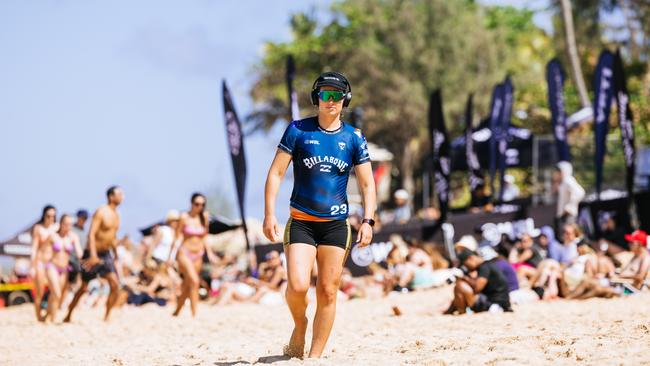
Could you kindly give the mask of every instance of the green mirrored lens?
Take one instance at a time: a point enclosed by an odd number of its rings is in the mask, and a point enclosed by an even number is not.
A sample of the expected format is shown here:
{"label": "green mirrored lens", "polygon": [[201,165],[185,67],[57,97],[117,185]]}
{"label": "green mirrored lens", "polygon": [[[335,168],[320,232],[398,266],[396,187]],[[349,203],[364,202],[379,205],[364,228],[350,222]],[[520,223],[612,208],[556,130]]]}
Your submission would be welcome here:
{"label": "green mirrored lens", "polygon": [[337,102],[343,99],[345,95],[345,93],[340,91],[320,91],[319,94],[319,98],[324,101],[329,101],[330,99],[334,101],[335,102]]}

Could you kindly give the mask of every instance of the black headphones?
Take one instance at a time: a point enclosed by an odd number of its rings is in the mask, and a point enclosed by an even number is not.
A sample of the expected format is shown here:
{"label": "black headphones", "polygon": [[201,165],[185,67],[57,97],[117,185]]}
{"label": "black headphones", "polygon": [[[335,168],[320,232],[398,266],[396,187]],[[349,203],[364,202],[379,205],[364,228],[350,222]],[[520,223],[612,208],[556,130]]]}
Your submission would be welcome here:
{"label": "black headphones", "polygon": [[332,78],[344,83],[346,87],[345,95],[343,101],[343,108],[348,107],[351,101],[352,97],[352,93],[351,86],[349,82],[345,76],[340,73],[331,71],[323,73],[317,78],[313,84],[310,96],[313,105],[318,106],[319,104],[319,88],[324,81],[328,78],[332,79]]}

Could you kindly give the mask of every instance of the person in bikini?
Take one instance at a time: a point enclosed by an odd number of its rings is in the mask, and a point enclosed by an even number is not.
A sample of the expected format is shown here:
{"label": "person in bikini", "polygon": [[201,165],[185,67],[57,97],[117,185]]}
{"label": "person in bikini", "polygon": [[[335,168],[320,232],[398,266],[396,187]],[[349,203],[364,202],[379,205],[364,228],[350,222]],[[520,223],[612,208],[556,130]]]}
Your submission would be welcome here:
{"label": "person in bikini", "polygon": [[122,203],[124,196],[123,190],[117,186],[112,186],[106,191],[107,203],[97,209],[92,218],[88,236],[88,246],[82,256],[82,283],[69,306],[64,322],[70,322],[72,313],[81,297],[87,290],[89,281],[99,276],[104,278],[109,282],[110,292],[106,304],[106,309],[104,317],[105,322],[109,319],[110,312],[117,301],[120,289],[119,280],[115,268],[114,262],[117,257],[116,247],[117,243],[117,234],[120,224],[120,216],[116,208]]}
{"label": "person in bikini", "polygon": [[49,317],[52,322],[57,322],[57,313],[61,306],[63,298],[65,295],[66,284],[68,280],[68,274],[70,270],[70,261],[72,253],[76,253],[79,259],[82,255],[82,250],[79,237],[72,230],[72,219],[69,215],[63,214],[59,221],[59,230],[51,235],[47,240],[47,244],[51,247],[52,255],[51,259],[45,264],[45,268],[48,286],[50,293],[48,300],[48,310],[46,318]]}
{"label": "person in bikini", "polygon": [[39,321],[44,321],[45,317],[42,312],[42,301],[47,281],[45,266],[50,260],[52,256],[52,251],[50,246],[46,245],[47,240],[58,227],[56,224],[56,207],[48,205],[43,208],[41,219],[33,226],[31,234],[32,238],[32,246],[31,261],[32,277],[34,281],[34,302],[36,318]]}
{"label": "person in bikini", "polygon": [[[206,253],[210,262],[215,263],[218,261],[216,257],[206,244],[203,238],[208,234],[209,222],[209,213],[205,210],[207,199],[202,193],[194,193],[191,198],[191,207],[189,211],[181,214],[173,242],[180,241],[181,245],[177,252],[176,258],[179,270],[182,277],[181,294],[178,299],[176,309],[172,316],[178,316],[184,305],[187,298],[189,298],[191,311],[193,318],[196,314],[196,311],[199,298],[200,277],[199,276],[203,262],[203,258]],[[175,246],[171,246],[169,257],[170,259]]]}
{"label": "person in bikini", "polygon": [[318,115],[293,122],[286,129],[268,173],[265,190],[265,215],[263,229],[265,236],[274,243],[281,239],[275,212],[275,202],[280,185],[289,165],[293,160],[294,184],[290,205],[290,217],[286,226],[284,240],[287,262],[288,282],[286,298],[294,323],[294,329],[284,353],[289,356],[302,358],[304,354],[305,338],[308,320],[305,315],[308,303],[306,295],[310,285],[312,269],[316,260],[318,269],[318,276],[316,285],[317,305],[309,358],[320,358],[332,329],[336,311],[336,301],[344,263],[351,246],[351,227],[347,219],[349,210],[346,188],[350,172],[354,169],[363,197],[364,218],[358,232],[357,243],[361,246],[367,246],[372,239],[376,201],[375,188],[366,140],[362,132],[341,120],[341,110],[349,105],[352,95],[350,84],[345,76],[337,72],[327,72],[320,75],[313,84],[311,94],[311,103],[318,107]]}

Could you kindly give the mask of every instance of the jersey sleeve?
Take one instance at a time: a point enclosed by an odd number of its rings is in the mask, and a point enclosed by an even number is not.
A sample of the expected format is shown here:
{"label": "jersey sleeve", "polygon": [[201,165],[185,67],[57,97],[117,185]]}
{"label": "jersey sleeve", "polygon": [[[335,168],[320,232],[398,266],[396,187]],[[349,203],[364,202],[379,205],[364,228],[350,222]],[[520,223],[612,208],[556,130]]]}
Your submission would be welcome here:
{"label": "jersey sleeve", "polygon": [[370,161],[370,156],[368,150],[368,145],[365,136],[359,129],[355,129],[354,134],[355,145],[355,150],[353,154],[353,164],[358,165]]}
{"label": "jersey sleeve", "polygon": [[284,133],[278,146],[278,148],[292,155],[295,147],[300,131],[295,125],[295,122],[292,122],[286,129]]}
{"label": "jersey sleeve", "polygon": [[479,266],[477,270],[477,276],[481,278],[489,279],[490,274],[490,270],[489,266],[485,265],[481,266]]}

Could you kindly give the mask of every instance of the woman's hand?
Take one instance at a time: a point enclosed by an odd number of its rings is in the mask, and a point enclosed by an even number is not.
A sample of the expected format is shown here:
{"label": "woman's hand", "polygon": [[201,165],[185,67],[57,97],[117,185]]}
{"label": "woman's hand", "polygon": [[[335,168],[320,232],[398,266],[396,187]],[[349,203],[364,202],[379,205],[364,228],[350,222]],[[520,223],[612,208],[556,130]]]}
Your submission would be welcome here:
{"label": "woman's hand", "polygon": [[274,216],[265,216],[263,226],[263,232],[267,239],[274,243],[280,242],[280,233],[278,227],[277,218]]}
{"label": "woman's hand", "polygon": [[363,223],[359,229],[357,237],[357,241],[356,241],[359,246],[360,247],[364,247],[370,244],[371,241],[373,236],[373,230],[371,226],[367,223]]}

